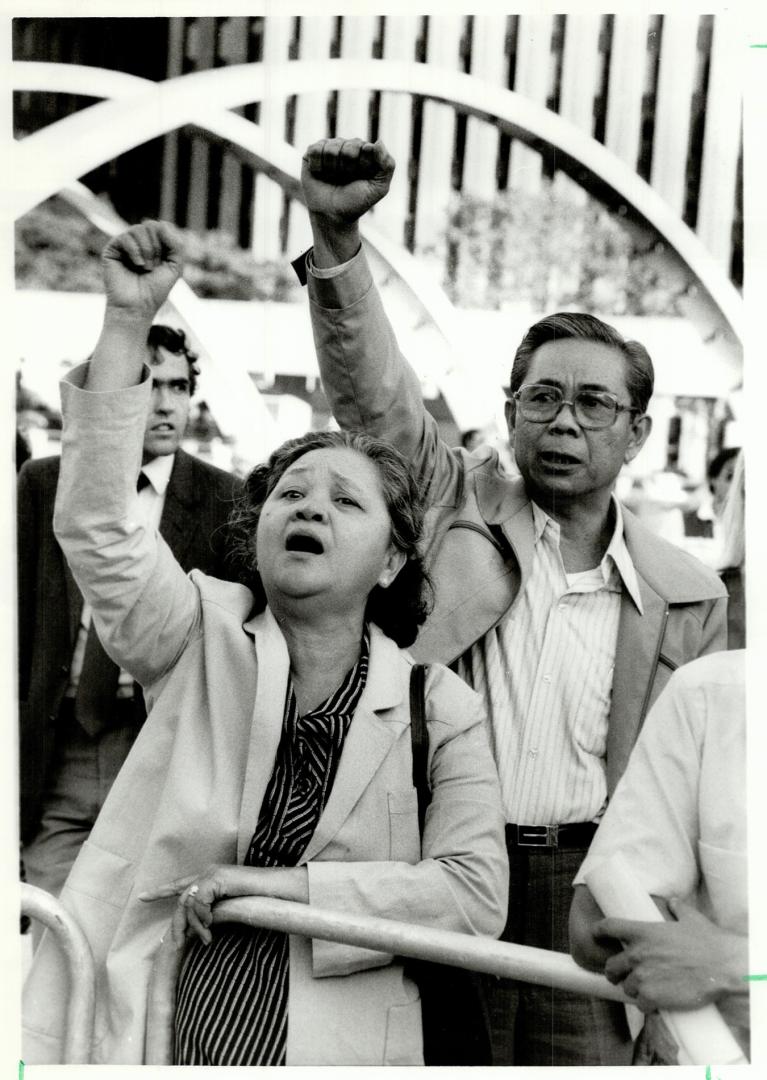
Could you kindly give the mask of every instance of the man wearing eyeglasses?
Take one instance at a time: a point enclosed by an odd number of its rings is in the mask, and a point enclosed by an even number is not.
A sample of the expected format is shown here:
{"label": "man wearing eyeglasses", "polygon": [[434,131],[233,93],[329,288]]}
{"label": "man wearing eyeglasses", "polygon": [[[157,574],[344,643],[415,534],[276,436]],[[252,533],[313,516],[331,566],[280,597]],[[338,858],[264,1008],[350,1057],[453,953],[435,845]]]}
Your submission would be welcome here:
{"label": "man wearing eyeglasses", "polygon": [[[566,313],[544,318],[527,332],[514,357],[506,415],[520,479],[509,479],[490,448],[469,452],[447,448],[423,405],[417,378],[397,347],[360,246],[358,219],[387,193],[395,164],[383,145],[333,139],[311,145],[304,157],[302,180],[314,236],[314,249],[297,269],[308,276],[313,325],[324,387],[341,428],[362,429],[393,442],[410,458],[426,487],[430,507],[426,554],[435,589],[435,608],[412,650],[419,660],[451,663],[484,698],[506,807],[511,902],[503,939],[566,952],[571,883],[628,757],[648,708],[677,666],[726,644],[726,595],[718,579],[694,559],[647,531],[612,494],[620,469],[640,451],[651,429],[646,410],[653,386],[653,368],[646,350],[592,316]],[[482,978],[496,1065],[628,1064],[632,1047],[621,1006],[488,976]]]}
{"label": "man wearing eyeglasses", "polygon": [[[57,895],[146,716],[141,690],[107,657],[91,625],[90,610],[80,594],[53,533],[52,517],[59,472],[58,456],[28,461],[20,472],[17,497],[18,555],[21,836],[27,881]],[[179,449],[187,425],[198,369],[183,332],[158,323],[149,330],[147,359],[153,379],[152,406],[146,422],[136,512],[160,530],[186,571],[196,567],[219,578],[233,576],[223,557],[223,533],[235,491],[233,477]]]}

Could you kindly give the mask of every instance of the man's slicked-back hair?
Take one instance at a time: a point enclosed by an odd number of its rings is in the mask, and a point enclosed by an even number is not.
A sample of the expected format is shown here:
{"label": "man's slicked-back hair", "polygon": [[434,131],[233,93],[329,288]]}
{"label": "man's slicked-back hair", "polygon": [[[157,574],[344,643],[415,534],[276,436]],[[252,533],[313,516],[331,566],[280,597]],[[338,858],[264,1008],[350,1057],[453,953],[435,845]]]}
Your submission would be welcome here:
{"label": "man's slicked-back hair", "polygon": [[148,334],[147,343],[150,350],[151,358],[150,362],[156,362],[157,350],[161,348],[174,355],[184,356],[187,361],[189,372],[190,398],[195,392],[200,368],[197,364],[198,356],[191,348],[183,331],[164,324],[157,323],[151,326]]}
{"label": "man's slicked-back hair", "polygon": [[621,352],[625,361],[625,378],[632,406],[642,415],[646,410],[654,388],[654,371],[652,361],[645,347],[635,340],[627,340],[613,327],[594,316],[584,313],[560,312],[544,317],[529,328],[517,349],[513,362],[510,379],[510,390],[513,395],[525,382],[532,358],[537,349],[548,342],[570,339],[591,341],[612,347]]}

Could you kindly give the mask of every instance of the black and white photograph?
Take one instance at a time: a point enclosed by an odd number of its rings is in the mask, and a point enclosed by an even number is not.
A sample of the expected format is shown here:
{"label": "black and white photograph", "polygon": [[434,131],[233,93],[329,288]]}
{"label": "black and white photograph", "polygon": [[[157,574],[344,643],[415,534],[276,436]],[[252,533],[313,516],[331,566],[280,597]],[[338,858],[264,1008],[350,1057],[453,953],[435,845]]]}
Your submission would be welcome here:
{"label": "black and white photograph", "polygon": [[767,924],[764,918],[763,671],[767,655],[767,594],[760,548],[764,306],[767,295],[767,18],[753,5],[473,5],[260,5],[159,2],[14,5],[0,7],[7,125],[0,196],[10,353],[6,364],[9,448],[3,486],[5,749],[3,1066],[21,1080],[126,1074],[124,1066],[519,1067],[521,1075],[625,1075],[678,1065],[704,1080],[758,1077],[767,1059]]}

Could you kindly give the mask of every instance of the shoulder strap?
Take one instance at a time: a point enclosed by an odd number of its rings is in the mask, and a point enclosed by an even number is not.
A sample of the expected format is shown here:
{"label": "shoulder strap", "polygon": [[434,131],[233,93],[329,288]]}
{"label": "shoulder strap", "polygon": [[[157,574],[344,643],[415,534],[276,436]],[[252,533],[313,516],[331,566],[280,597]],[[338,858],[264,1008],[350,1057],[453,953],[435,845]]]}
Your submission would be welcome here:
{"label": "shoulder strap", "polygon": [[425,679],[426,669],[424,665],[414,664],[411,671],[410,684],[410,705],[412,756],[412,780],[417,793],[419,826],[419,831],[422,837],[426,812],[431,796],[427,778],[427,766],[429,745],[425,714]]}

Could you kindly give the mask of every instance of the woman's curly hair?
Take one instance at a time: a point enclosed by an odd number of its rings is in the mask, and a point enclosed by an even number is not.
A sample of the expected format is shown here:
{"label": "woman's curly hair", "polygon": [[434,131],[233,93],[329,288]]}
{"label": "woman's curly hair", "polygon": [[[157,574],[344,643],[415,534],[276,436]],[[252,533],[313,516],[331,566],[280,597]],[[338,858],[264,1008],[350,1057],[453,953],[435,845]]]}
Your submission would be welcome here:
{"label": "woman's curly hair", "polygon": [[406,557],[406,562],[388,588],[374,587],[367,601],[366,619],[373,622],[400,646],[405,647],[413,643],[431,608],[432,589],[420,552],[425,507],[422,493],[406,459],[396,448],[372,436],[358,432],[321,431],[308,433],[286,442],[274,451],[266,463],[255,467],[247,478],[229,520],[230,561],[234,564],[241,582],[249,587],[254,594],[256,611],[264,610],[266,599],[257,566],[256,551],[256,533],[263,505],[286,470],[305,453],[320,449],[346,448],[359,452],[373,462],[379,473],[383,497],[390,517],[392,542]]}

